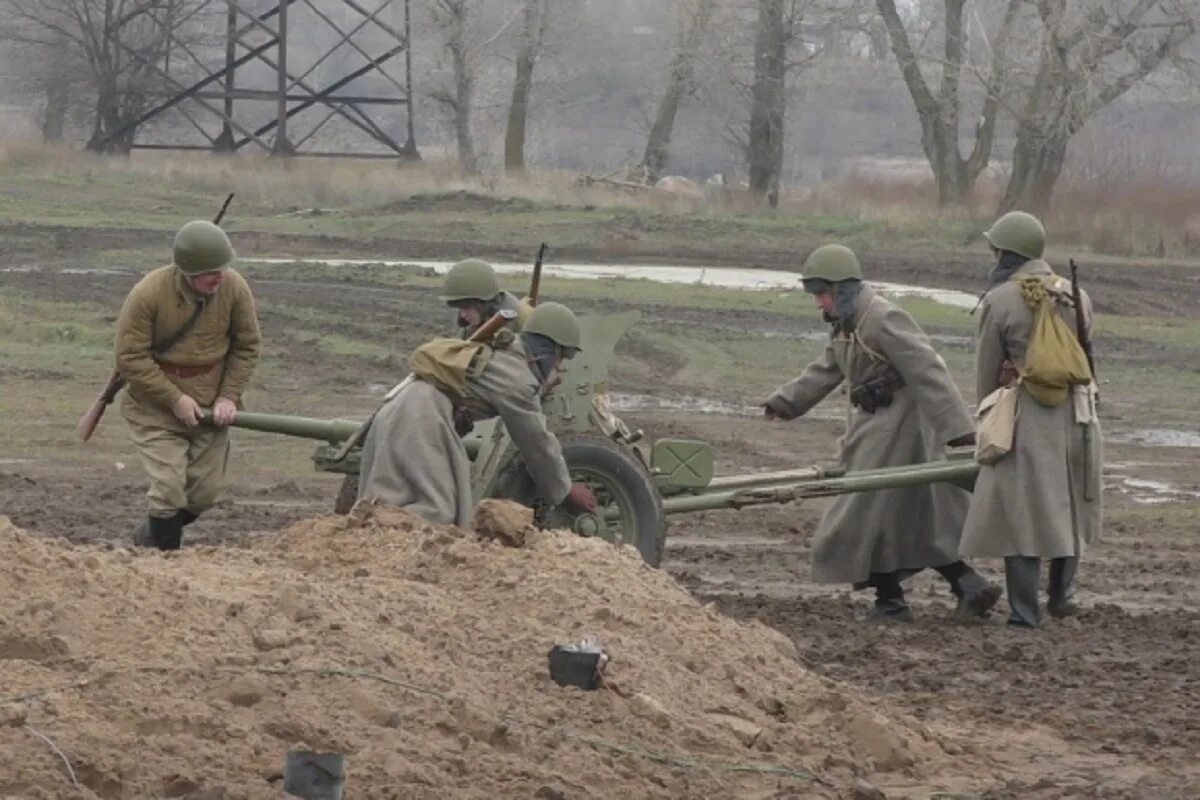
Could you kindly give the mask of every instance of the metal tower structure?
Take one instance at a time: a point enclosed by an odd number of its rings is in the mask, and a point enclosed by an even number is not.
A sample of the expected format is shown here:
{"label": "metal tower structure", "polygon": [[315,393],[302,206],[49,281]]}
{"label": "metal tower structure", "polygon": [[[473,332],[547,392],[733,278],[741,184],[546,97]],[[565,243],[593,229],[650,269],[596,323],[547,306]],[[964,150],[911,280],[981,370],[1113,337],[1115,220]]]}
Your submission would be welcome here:
{"label": "metal tower structure", "polygon": [[[149,108],[137,119],[109,135],[105,141],[118,140],[171,111],[187,123],[156,130],[158,141],[132,141],[133,149],[194,150],[233,153],[251,145],[278,156],[420,159],[414,136],[410,10],[408,0],[195,0],[180,17],[179,5],[150,0],[117,21],[107,33],[108,42],[153,75],[166,92],[151,99]],[[217,20],[224,5],[224,56],[178,37],[171,44],[167,60],[152,59],[125,40],[124,29],[135,23],[175,32],[206,11]],[[315,136],[324,130],[343,146],[321,151],[311,149]],[[381,120],[381,111],[400,106],[405,108],[403,133],[396,119]],[[297,34],[305,36],[304,59],[295,54]],[[402,64],[402,77],[396,77],[387,67]],[[187,124],[204,138],[188,134]],[[359,141],[371,149],[356,148]]]}

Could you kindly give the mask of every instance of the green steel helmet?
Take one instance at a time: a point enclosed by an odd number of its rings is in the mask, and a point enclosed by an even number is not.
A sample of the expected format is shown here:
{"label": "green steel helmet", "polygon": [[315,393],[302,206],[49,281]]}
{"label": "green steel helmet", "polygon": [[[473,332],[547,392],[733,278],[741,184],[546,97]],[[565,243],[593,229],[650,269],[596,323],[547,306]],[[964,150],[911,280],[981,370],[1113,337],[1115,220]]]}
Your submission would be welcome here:
{"label": "green steel helmet", "polygon": [[562,348],[581,349],[581,327],[575,314],[564,305],[554,302],[545,302],[537,305],[530,314],[522,329],[523,333],[539,334],[553,341]]}
{"label": "green steel helmet", "polygon": [[1044,253],[1046,238],[1045,230],[1041,222],[1033,215],[1019,211],[1011,211],[1000,217],[984,235],[991,245],[998,250],[1010,251],[1031,259],[1040,259]]}
{"label": "green steel helmet", "polygon": [[184,225],[176,234],[173,247],[173,262],[185,273],[191,275],[220,270],[232,264],[236,258],[236,254],[227,235],[220,227],[206,220],[194,220]]}
{"label": "green steel helmet", "polygon": [[802,270],[804,280],[819,279],[833,283],[850,279],[861,280],[863,276],[859,262],[854,252],[848,247],[838,244],[829,244],[818,248],[811,253],[804,263]]}
{"label": "green steel helmet", "polygon": [[493,267],[488,263],[478,259],[468,259],[455,264],[447,271],[441,298],[446,303],[465,300],[477,300],[483,302],[491,300],[501,292]]}

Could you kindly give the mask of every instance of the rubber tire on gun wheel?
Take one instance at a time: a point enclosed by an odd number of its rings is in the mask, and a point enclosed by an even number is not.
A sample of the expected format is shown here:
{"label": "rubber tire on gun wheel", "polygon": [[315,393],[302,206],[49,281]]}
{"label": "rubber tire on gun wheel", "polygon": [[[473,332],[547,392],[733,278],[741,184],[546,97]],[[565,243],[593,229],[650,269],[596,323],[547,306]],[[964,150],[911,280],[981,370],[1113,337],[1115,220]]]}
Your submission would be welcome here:
{"label": "rubber tire on gun wheel", "polygon": [[[616,499],[632,529],[632,542],[646,563],[657,568],[661,563],[666,535],[666,524],[661,497],[650,474],[640,461],[608,438],[584,434],[559,436],[565,460],[573,479],[582,472],[592,486],[598,481],[608,487],[610,492],[619,495]],[[530,505],[534,502],[535,494],[532,480],[518,457],[505,467],[503,474],[499,477],[494,495]],[[552,512],[552,520],[562,512]]]}

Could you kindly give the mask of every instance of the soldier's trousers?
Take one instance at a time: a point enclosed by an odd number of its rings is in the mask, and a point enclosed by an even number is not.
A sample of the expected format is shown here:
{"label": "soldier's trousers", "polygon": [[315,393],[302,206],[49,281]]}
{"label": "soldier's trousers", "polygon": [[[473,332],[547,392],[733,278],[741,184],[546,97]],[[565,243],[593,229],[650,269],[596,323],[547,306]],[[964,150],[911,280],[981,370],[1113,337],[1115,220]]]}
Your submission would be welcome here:
{"label": "soldier's trousers", "polygon": [[227,428],[202,427],[183,433],[145,425],[127,419],[132,437],[150,482],[148,493],[148,516],[166,518],[183,509],[198,514],[211,507],[224,487],[229,451],[229,432]]}
{"label": "soldier's trousers", "polygon": [[[1014,624],[1036,628],[1040,623],[1039,594],[1041,559],[1036,557],[1010,556],[1005,558],[1006,591],[1011,611],[1009,621]],[[1070,601],[1078,565],[1078,557],[1051,558],[1049,574],[1048,595],[1048,604],[1051,609],[1064,607]]]}

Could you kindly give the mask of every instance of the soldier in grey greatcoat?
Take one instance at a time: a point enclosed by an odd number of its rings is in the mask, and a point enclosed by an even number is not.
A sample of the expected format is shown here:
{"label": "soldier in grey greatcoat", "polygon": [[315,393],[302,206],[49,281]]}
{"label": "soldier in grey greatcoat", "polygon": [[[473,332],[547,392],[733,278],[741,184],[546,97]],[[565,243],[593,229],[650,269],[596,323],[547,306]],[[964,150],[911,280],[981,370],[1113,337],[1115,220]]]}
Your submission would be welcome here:
{"label": "soldier in grey greatcoat", "polygon": [[[804,264],[804,283],[833,327],[825,351],[799,377],[777,389],[764,404],[767,418],[792,419],[803,415],[844,382],[849,391],[848,425],[841,459],[849,471],[922,463],[944,459],[946,445],[965,445],[974,442],[974,421],[944,362],[911,316],[864,284],[856,254],[842,245],[827,245],[814,251]],[[852,583],[857,588],[875,587],[876,599],[871,618],[906,621],[912,618],[900,581],[925,568],[935,568],[949,583],[958,601],[956,617],[984,616],[997,601],[1001,592],[958,558],[959,540],[970,497],[964,489],[944,483],[839,496],[820,522],[813,544],[813,578],[822,583]]]}
{"label": "soldier in grey greatcoat", "polygon": [[[1078,560],[1087,545],[1100,539],[1102,518],[1102,445],[1094,383],[1070,387],[1068,400],[1056,408],[1042,405],[1022,386],[1018,394],[1017,419],[1012,449],[994,464],[981,466],[964,529],[960,552],[967,557],[1004,557],[1011,624],[1034,628],[1041,623],[1038,603],[1041,559],[1050,559],[1047,611],[1057,618],[1078,612],[1071,598]],[[977,393],[980,400],[1016,378],[1026,355],[1035,314],[1024,301],[1018,281],[1029,276],[1041,279],[1068,327],[1077,330],[1070,282],[1055,275],[1042,257],[1045,246],[1045,231],[1039,220],[1024,212],[1011,212],[998,219],[986,235],[997,261],[989,276],[992,285],[981,301],[976,353]],[[1085,329],[1090,339],[1092,308],[1089,296],[1081,291]]]}
{"label": "soldier in grey greatcoat", "polygon": [[364,443],[357,498],[407,509],[433,523],[467,526],[474,507],[468,454],[456,428],[455,413],[460,409],[477,421],[499,416],[516,446],[543,502],[593,512],[596,502],[586,484],[572,484],[558,439],[548,429],[541,409],[542,385],[552,378],[563,358],[573,355],[580,345],[580,327],[572,311],[558,303],[544,303],[532,312],[525,327],[507,349],[495,349],[480,343],[476,357],[487,360],[480,369],[473,358],[460,391],[451,391],[434,380],[419,376],[402,384],[378,411]]}

